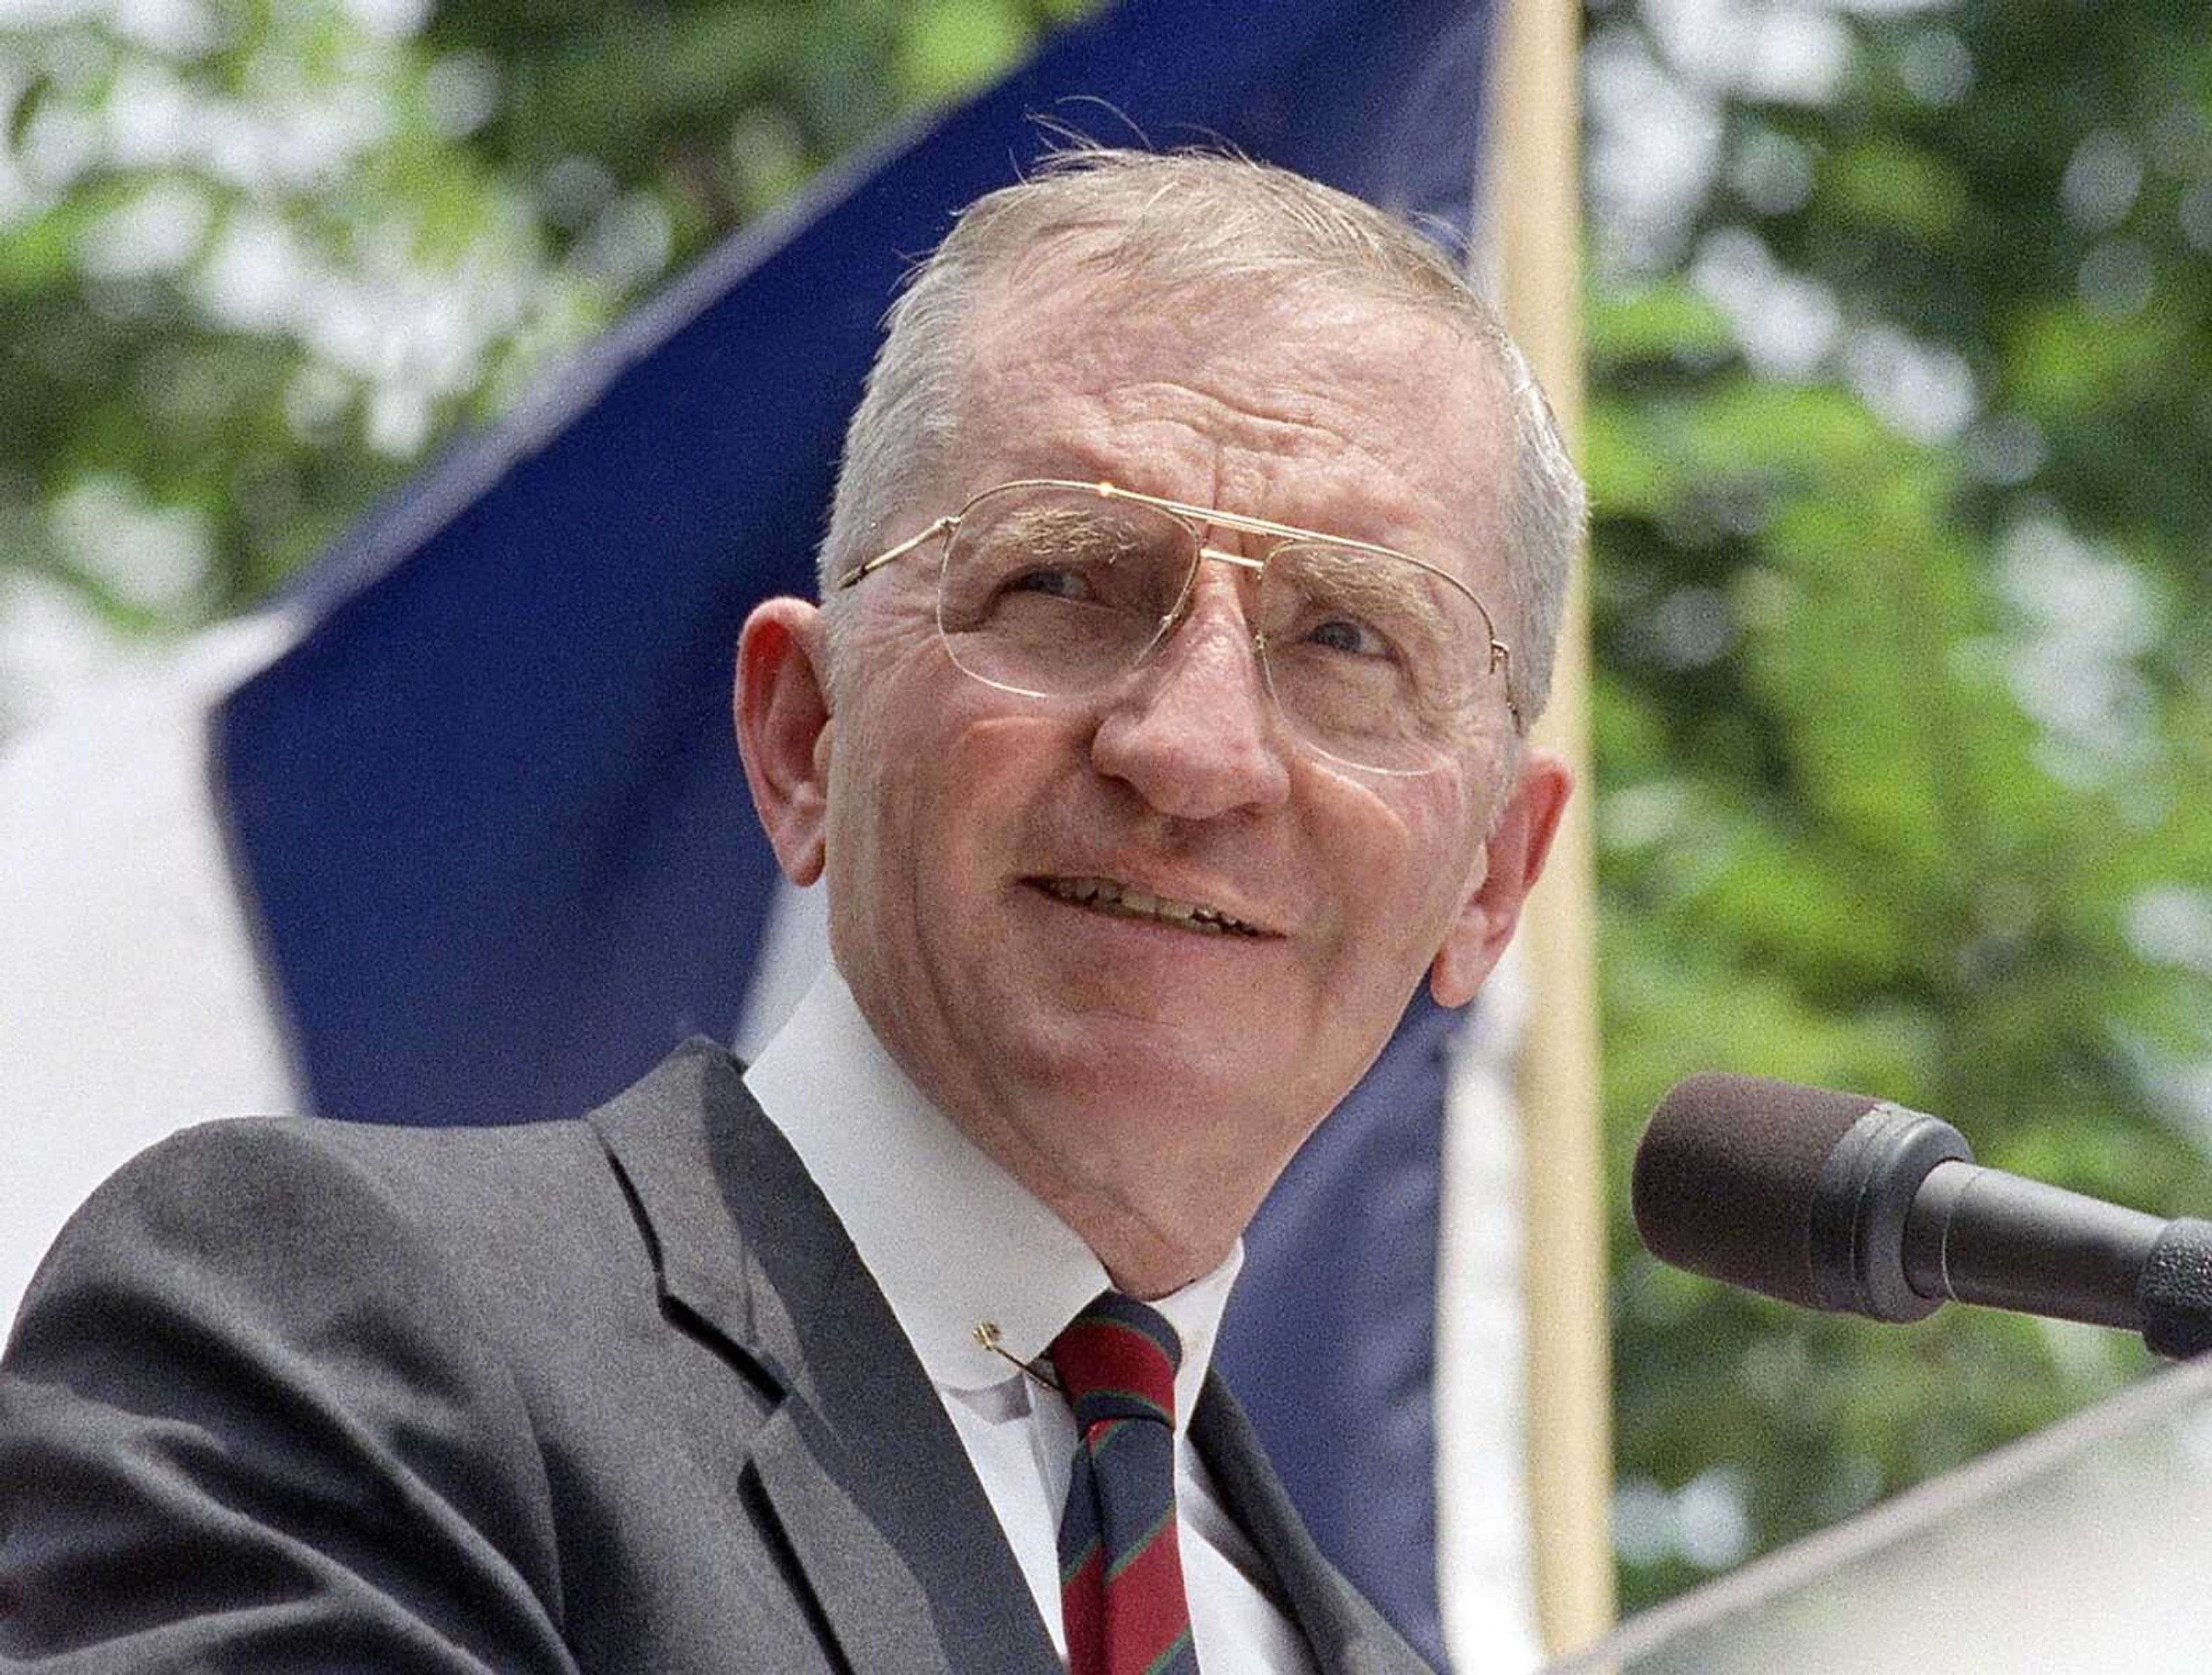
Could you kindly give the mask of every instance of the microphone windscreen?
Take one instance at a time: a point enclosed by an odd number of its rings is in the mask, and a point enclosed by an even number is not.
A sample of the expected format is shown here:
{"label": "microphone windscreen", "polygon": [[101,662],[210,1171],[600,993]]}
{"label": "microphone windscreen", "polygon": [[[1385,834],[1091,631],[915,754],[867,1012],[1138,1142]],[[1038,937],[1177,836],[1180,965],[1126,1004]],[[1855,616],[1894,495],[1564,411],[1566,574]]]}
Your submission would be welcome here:
{"label": "microphone windscreen", "polygon": [[1650,1252],[1669,1264],[1800,1306],[1816,1308],[1811,1266],[1812,1208],[1821,1167],[1845,1132],[1880,1100],[1756,1077],[1707,1073],[1692,1076],[1674,1087],[1657,1106],[1638,1148],[1632,1172],[1632,1205],[1638,1232]]}

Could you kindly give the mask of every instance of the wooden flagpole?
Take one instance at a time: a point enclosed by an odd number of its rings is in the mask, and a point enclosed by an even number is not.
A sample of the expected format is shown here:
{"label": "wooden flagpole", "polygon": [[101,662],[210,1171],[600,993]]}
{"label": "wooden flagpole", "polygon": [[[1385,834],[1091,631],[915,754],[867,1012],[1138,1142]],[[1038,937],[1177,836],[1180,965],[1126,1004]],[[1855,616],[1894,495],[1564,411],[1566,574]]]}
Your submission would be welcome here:
{"label": "wooden flagpole", "polygon": [[[1612,1624],[1615,1606],[1610,1520],[1611,1411],[1595,946],[1595,886],[1589,701],[1589,594],[1586,561],[1577,564],[1550,707],[1534,736],[1571,764],[1578,787],[1521,929],[1533,1000],[1517,1072],[1524,1130],[1528,1486],[1536,1600],[1542,1640],[1553,1654],[1588,1643]],[[1489,205],[1500,259],[1502,311],[1555,408],[1571,447],[1578,443],[1582,415],[1578,66],[1581,8],[1577,0],[1504,0],[1493,93]]]}

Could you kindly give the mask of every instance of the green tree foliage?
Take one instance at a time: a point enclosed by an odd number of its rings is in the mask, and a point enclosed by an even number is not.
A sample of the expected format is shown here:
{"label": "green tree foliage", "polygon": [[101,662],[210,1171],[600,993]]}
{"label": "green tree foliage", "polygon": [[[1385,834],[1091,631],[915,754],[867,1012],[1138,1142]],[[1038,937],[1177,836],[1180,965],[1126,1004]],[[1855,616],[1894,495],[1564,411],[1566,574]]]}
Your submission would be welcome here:
{"label": "green tree foliage", "polygon": [[[21,0],[0,16],[0,665],[46,655],[7,619],[112,640],[169,636],[259,602],[459,425],[502,411],[662,279],[837,155],[1003,70],[1054,21],[1088,9],[1091,0]],[[17,671],[0,667],[0,734],[37,707]]]}
{"label": "green tree foliage", "polygon": [[[1614,1181],[1656,1097],[1680,1075],[1711,1066],[1867,1091],[1947,1117],[1988,1161],[2167,1214],[2212,1213],[2212,824],[2203,812],[2212,697],[2205,484],[2212,455],[2212,40],[2195,7],[2009,1],[1828,17],[1835,33],[1796,42],[1823,72],[1778,88],[1771,60],[1727,66],[1682,32],[1683,6],[1594,10],[1589,46],[1596,80],[1657,89],[1680,133],[1709,119],[1704,177],[1666,218],[1601,214],[1591,324],[1606,1087]],[[1614,1221],[1623,1598],[1634,1606],[2057,1418],[2148,1365],[2131,1339],[1952,1309],[1909,1330],[1802,1315],[1664,1270],[1641,1252],[1620,1203]],[[1734,27],[1771,27],[1778,13],[1735,6]]]}

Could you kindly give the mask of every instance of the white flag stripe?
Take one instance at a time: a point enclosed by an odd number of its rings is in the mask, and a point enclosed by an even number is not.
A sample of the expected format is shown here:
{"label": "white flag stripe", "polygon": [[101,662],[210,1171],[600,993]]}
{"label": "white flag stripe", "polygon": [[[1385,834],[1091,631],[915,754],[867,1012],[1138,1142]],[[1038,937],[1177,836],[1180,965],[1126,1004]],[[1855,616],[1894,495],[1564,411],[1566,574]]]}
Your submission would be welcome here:
{"label": "white flag stripe", "polygon": [[1455,1037],[1446,1106],[1439,1227],[1435,1388],[1438,1593],[1445,1647],[1457,1666],[1510,1675],[1535,1670],[1542,1662],[1528,1502],[1522,1126],[1516,1091],[1516,1057],[1530,1002],[1525,959],[1516,945],[1485,985],[1480,1002]]}
{"label": "white flag stripe", "polygon": [[209,718],[216,703],[292,643],[297,625],[272,613],[226,625],[191,643],[174,658],[86,697],[12,742],[0,756],[0,920],[7,929],[0,970],[0,1081],[7,1103],[0,1127],[0,1320],[9,1320],[40,1257],[83,1197],[130,1156],[189,1123],[217,1116],[295,1110],[301,1095],[232,880],[210,783]]}

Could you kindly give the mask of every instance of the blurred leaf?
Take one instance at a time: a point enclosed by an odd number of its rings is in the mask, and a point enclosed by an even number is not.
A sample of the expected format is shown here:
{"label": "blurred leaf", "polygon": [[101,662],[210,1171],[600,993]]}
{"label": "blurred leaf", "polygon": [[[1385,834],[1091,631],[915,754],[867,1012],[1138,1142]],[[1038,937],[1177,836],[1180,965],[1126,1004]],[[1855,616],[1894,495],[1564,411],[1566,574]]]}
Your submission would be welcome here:
{"label": "blurred leaf", "polygon": [[1966,186],[1954,170],[1935,155],[1890,136],[1882,136],[1843,148],[1831,155],[1820,168],[1820,185],[1826,196],[1824,209],[1844,222],[1889,228],[1926,242],[1941,243],[1955,232],[1968,207]]}
{"label": "blurred leaf", "polygon": [[1034,32],[1023,6],[998,0],[920,0],[908,9],[898,63],[902,88],[916,103],[944,103],[984,84],[1012,65],[1030,45]]}

